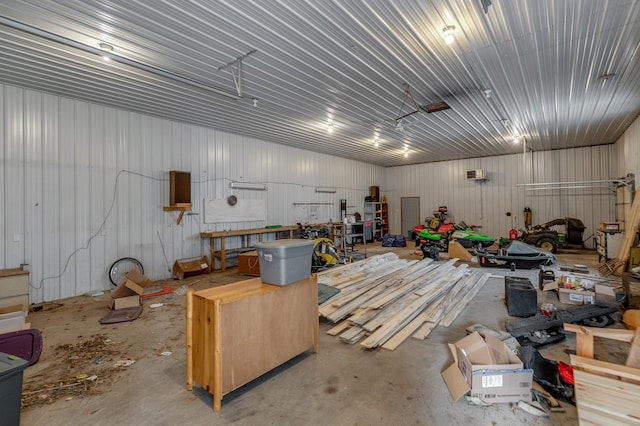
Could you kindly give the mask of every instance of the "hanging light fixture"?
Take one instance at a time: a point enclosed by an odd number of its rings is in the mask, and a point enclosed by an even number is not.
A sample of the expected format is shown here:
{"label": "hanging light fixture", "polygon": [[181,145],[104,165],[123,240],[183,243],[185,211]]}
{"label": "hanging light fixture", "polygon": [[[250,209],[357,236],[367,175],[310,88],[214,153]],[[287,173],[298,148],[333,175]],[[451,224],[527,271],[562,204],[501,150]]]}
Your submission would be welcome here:
{"label": "hanging light fixture", "polygon": [[329,123],[327,128],[327,132],[330,134],[332,133],[334,129],[333,128],[333,123]]}
{"label": "hanging light fixture", "polygon": [[455,26],[451,25],[450,25],[443,28],[444,36],[444,40],[446,44],[452,44],[455,39],[454,36]]}
{"label": "hanging light fixture", "polygon": [[110,59],[108,53],[113,51],[113,46],[107,43],[101,42],[99,45],[100,49],[104,51],[105,52],[102,56],[105,61],[109,61]]}

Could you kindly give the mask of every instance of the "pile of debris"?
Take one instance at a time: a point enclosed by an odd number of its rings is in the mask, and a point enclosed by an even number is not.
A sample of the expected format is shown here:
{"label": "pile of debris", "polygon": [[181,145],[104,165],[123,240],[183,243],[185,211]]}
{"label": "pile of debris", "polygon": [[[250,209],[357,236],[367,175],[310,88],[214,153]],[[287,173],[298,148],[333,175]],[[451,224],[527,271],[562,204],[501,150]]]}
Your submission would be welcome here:
{"label": "pile of debris", "polygon": [[456,258],[443,262],[434,262],[429,259],[419,261],[399,259],[395,253],[386,253],[340,268],[322,272],[318,276],[318,281],[323,284],[340,289],[339,293],[319,306],[320,315],[337,325],[326,333],[339,336],[342,341],[352,344],[362,340],[360,345],[368,349],[379,347],[392,351],[411,335],[415,338],[425,339],[437,325],[449,326],[491,276],[481,270],[471,269],[465,264],[455,268]]}

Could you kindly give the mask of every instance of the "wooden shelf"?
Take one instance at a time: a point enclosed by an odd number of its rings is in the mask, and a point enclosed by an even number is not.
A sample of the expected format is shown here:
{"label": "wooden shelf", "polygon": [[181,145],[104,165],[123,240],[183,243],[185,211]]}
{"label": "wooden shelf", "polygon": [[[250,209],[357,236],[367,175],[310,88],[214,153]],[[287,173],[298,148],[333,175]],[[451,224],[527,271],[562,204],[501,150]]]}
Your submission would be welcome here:
{"label": "wooden shelf", "polygon": [[169,206],[167,206],[163,207],[163,211],[180,211],[179,217],[178,217],[177,221],[177,225],[179,225],[182,219],[185,212],[186,211],[191,211],[192,207],[192,203],[178,203],[180,204]]}

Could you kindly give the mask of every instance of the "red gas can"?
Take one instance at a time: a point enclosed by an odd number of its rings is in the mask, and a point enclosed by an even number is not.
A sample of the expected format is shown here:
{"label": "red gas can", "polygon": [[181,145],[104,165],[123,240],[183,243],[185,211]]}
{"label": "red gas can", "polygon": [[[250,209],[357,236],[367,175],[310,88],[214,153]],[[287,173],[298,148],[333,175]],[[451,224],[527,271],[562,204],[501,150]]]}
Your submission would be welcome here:
{"label": "red gas can", "polygon": [[518,233],[517,229],[511,229],[509,232],[509,239],[512,240],[517,240],[518,238]]}

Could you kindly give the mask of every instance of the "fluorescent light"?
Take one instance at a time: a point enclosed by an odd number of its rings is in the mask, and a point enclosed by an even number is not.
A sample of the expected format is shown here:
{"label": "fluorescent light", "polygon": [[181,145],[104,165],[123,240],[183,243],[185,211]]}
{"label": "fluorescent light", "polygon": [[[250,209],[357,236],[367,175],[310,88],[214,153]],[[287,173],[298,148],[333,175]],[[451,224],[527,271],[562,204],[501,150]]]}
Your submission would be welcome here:
{"label": "fluorescent light", "polygon": [[231,188],[240,189],[261,190],[267,190],[267,188],[266,184],[262,183],[255,183],[235,182],[231,182],[230,185]]}
{"label": "fluorescent light", "polygon": [[315,191],[318,193],[336,193],[337,189],[334,187],[316,187]]}

